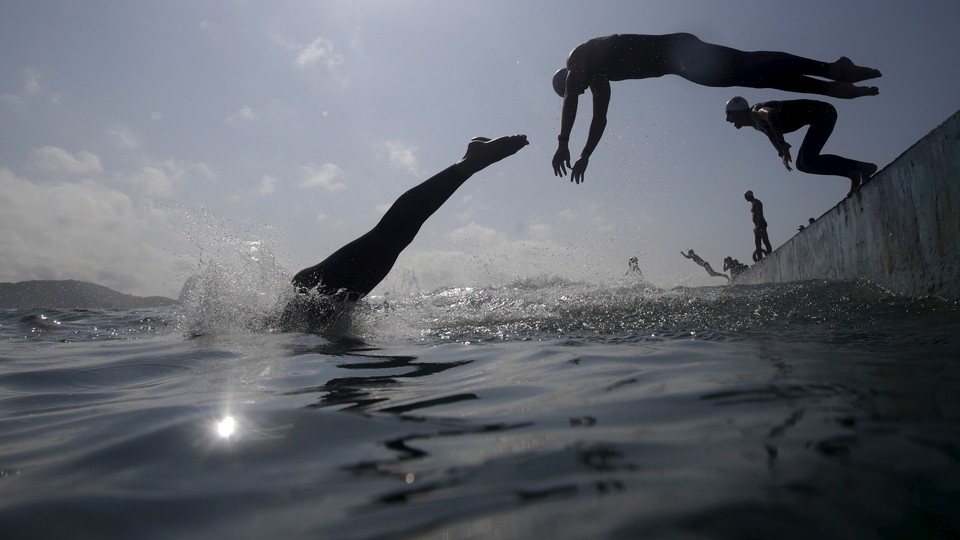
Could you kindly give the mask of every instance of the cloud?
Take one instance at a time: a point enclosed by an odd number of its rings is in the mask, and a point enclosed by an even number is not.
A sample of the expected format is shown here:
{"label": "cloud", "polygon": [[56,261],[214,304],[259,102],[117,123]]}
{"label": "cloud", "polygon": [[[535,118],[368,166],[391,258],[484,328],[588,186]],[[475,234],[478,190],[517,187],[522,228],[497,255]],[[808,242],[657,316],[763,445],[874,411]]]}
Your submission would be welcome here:
{"label": "cloud", "polygon": [[319,37],[308,45],[302,48],[298,54],[295,63],[299,68],[304,69],[318,63],[322,64],[331,70],[343,63],[343,57],[333,51],[333,44],[327,38]]}
{"label": "cloud", "polygon": [[305,175],[299,186],[303,188],[308,188],[319,187],[332,192],[338,191],[346,188],[345,184],[334,180],[342,174],[342,170],[336,164],[327,163],[318,167],[312,164],[301,167]]}
{"label": "cloud", "polygon": [[43,90],[41,82],[41,76],[39,72],[32,68],[28,68],[23,71],[24,79],[24,92],[28,95],[39,95]]}
{"label": "cloud", "polygon": [[472,222],[465,226],[455,229],[448,234],[448,237],[457,242],[479,245],[491,245],[497,241],[498,235],[497,231],[491,228],[482,226],[474,222]]}
{"label": "cloud", "polygon": [[273,177],[268,175],[264,175],[261,179],[257,189],[258,193],[262,195],[268,195],[274,193],[279,180]]}
{"label": "cloud", "polygon": [[546,239],[552,236],[553,229],[551,225],[542,223],[537,223],[529,226],[528,231],[530,237],[537,239]]}
{"label": "cloud", "polygon": [[25,103],[23,99],[19,96],[11,94],[2,94],[0,97],[0,101],[11,107],[16,108],[22,108]]}
{"label": "cloud", "polygon": [[384,142],[384,145],[387,151],[390,164],[394,166],[405,170],[413,174],[418,174],[418,161],[416,155],[417,147],[413,145],[396,140]]}
{"label": "cloud", "polygon": [[183,258],[158,247],[157,238],[170,228],[172,221],[170,214],[137,203],[125,194],[91,180],[78,182],[38,183],[19,178],[7,169],[0,169],[0,231],[0,253],[4,254],[5,263],[0,266],[0,281],[20,281],[38,279],[76,279],[98,283],[131,294],[176,296],[186,270]]}
{"label": "cloud", "polygon": [[63,149],[52,146],[47,146],[31,150],[28,162],[29,168],[57,174],[74,175],[82,175],[99,173],[103,171],[99,158],[95,154],[84,151],[73,154]]}
{"label": "cloud", "polygon": [[228,115],[226,119],[227,123],[251,122],[258,119],[259,115],[254,109],[248,106],[243,106],[238,110]]}
{"label": "cloud", "polygon": [[131,174],[126,178],[128,183],[140,187],[145,195],[151,198],[171,198],[179,191],[179,186],[189,179],[212,179],[216,177],[215,171],[205,163],[185,163],[170,159],[143,165],[140,170]]}
{"label": "cloud", "polygon": [[143,167],[138,171],[129,176],[128,180],[131,184],[141,187],[147,196],[165,198],[172,197],[176,190],[175,187],[182,175],[182,171],[172,171],[162,166],[148,165]]}
{"label": "cloud", "polygon": [[135,150],[141,147],[143,143],[142,139],[131,129],[125,126],[112,126],[107,130],[108,136],[114,140],[118,147],[127,150]]}

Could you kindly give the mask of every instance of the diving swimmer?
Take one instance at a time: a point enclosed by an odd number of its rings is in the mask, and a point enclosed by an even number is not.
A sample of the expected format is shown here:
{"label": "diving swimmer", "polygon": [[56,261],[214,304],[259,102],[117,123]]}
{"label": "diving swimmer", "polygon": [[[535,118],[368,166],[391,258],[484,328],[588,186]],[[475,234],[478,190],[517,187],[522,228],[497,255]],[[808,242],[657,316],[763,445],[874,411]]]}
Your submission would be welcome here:
{"label": "diving swimmer", "polygon": [[727,275],[715,271],[709,263],[704,260],[691,249],[686,254],[681,250],[680,252],[682,256],[688,259],[692,259],[695,263],[705,269],[710,276],[715,277],[723,277],[729,279]]}
{"label": "diving swimmer", "polygon": [[526,135],[514,135],[491,139],[479,136],[470,141],[465,154],[459,161],[404,193],[392,205],[373,229],[339,249],[318,264],[302,270],[293,277],[292,282],[299,292],[298,296],[285,307],[280,319],[280,327],[285,330],[308,330],[323,324],[322,319],[330,316],[346,303],[354,302],[365,296],[386,277],[402,251],[411,243],[426,220],[437,211],[468,178],[492,164],[512,155],[528,144]]}
{"label": "diving swimmer", "polygon": [[837,118],[837,111],[833,105],[821,101],[808,99],[760,102],[752,106],[742,97],[736,96],[726,103],[726,119],[738,129],[747,125],[765,134],[778,152],[787,170],[791,170],[791,145],[784,140],[783,134],[795,132],[805,126],[809,126],[797,154],[796,169],[810,174],[843,176],[851,180],[851,187],[847,196],[853,195],[877,170],[876,164],[858,161],[831,154],[821,154],[822,149],[833,131]]}
{"label": "diving swimmer", "polygon": [[[688,32],[662,35],[618,34],[591,39],[575,47],[570,53],[565,67],[557,71],[553,79],[553,88],[563,99],[561,126],[557,148],[552,163],[555,175],[563,177],[570,168],[572,182],[581,183],[591,155],[600,141],[607,123],[606,117],[610,99],[610,81],[655,78],[670,74],[677,75],[697,84],[712,87],[730,87],[771,88],[792,92],[817,94],[846,99],[879,94],[876,87],[858,86],[854,83],[882,76],[878,70],[855,65],[847,56],[832,62],[817,61],[782,52],[766,51],[749,52],[704,42]],[[593,96],[593,115],[584,149],[571,168],[568,141],[577,116],[578,99],[589,88]]]}

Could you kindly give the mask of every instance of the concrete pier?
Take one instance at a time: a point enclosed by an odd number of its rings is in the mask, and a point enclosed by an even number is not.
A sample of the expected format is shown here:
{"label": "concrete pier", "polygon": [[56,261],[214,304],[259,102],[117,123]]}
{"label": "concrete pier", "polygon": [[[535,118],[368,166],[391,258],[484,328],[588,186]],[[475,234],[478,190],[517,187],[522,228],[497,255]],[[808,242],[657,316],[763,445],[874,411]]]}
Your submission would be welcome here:
{"label": "concrete pier", "polygon": [[854,195],[843,200],[821,217],[738,277],[736,283],[764,283],[799,281],[812,279],[847,280],[865,279],[894,292],[915,297],[931,295],[960,302],[960,110],[878,173]]}

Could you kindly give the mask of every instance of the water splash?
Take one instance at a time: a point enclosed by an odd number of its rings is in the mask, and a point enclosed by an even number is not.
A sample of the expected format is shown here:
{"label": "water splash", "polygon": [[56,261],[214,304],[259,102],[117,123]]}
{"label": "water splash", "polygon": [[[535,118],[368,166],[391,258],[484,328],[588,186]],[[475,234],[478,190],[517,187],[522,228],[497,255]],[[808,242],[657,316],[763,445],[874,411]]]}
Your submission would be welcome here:
{"label": "water splash", "polygon": [[657,341],[669,339],[691,339],[715,341],[737,341],[762,336],[777,336],[796,341],[824,341],[878,346],[895,338],[884,330],[892,324],[903,324],[918,312],[929,314],[939,311],[956,312],[956,306],[932,299],[901,298],[867,282],[807,282],[790,284],[661,289],[645,283],[602,285],[574,282],[558,277],[542,276],[497,286],[444,288],[408,298],[371,297],[354,314],[354,329],[364,337],[482,342],[504,340],[552,339],[560,336],[580,340]]}
{"label": "water splash", "polygon": [[276,251],[278,231],[274,227],[244,225],[220,219],[204,211],[197,211],[189,238],[197,247],[199,255],[193,275],[187,280],[180,295],[182,317],[181,327],[187,335],[200,335],[241,330],[262,330],[264,317],[275,311],[280,304],[293,293],[289,280],[291,273]]}

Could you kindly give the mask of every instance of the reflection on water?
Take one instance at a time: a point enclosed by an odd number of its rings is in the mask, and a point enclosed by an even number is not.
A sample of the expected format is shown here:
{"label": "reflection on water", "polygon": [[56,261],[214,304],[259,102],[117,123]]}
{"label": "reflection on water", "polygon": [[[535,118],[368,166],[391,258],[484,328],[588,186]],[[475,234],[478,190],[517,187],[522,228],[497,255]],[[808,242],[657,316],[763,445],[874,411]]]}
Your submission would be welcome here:
{"label": "reflection on water", "polygon": [[475,395],[449,396],[428,399],[421,402],[377,409],[371,406],[388,400],[384,395],[390,386],[400,384],[407,380],[431,376],[462,365],[469,364],[470,360],[447,362],[418,362],[415,356],[383,356],[370,353],[376,350],[366,347],[352,349],[344,348],[342,343],[332,346],[326,345],[311,349],[296,347],[297,355],[310,353],[351,358],[346,362],[337,362],[336,368],[361,372],[354,376],[337,377],[329,380],[324,385],[289,391],[290,395],[313,393],[321,394],[319,401],[309,407],[321,407],[341,405],[348,405],[347,410],[375,411],[400,413],[437,404],[450,403],[466,399],[476,399]]}

